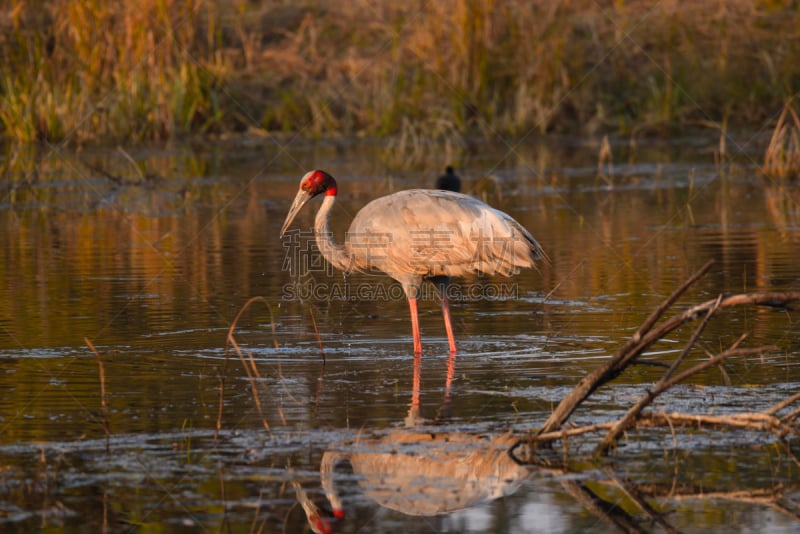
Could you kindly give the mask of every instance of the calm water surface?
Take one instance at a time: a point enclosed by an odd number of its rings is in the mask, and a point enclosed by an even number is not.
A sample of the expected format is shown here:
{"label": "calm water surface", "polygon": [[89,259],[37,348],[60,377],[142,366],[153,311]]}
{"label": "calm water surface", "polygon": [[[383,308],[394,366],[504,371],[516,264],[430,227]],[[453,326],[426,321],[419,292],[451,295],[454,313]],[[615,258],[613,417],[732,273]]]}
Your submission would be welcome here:
{"label": "calm water surface", "polygon": [[[744,155],[735,167],[714,165],[714,140],[691,139],[665,146],[616,147],[612,177],[597,177],[596,145],[565,140],[552,147],[533,143],[482,149],[458,166],[466,191],[511,214],[537,237],[551,260],[510,280],[478,277],[459,284],[452,306],[458,347],[451,392],[445,391],[449,357],[438,303],[431,293],[421,304],[423,345],[418,402],[412,403],[414,367],[407,306],[396,284],[386,277],[332,273],[302,241],[319,202],[302,212],[284,242],[277,235],[303,172],[322,167],[340,179],[333,226],[342,233],[357,210],[372,198],[400,189],[431,186],[446,161],[411,171],[386,171],[379,143],[130,150],[137,168],[116,149],[68,154],[59,150],[3,153],[0,201],[0,526],[2,530],[311,532],[304,509],[342,507],[347,517],[334,525],[343,532],[601,532],[612,529],[570,492],[569,480],[588,481],[599,495],[658,531],[610,479],[672,491],[651,501],[676,530],[796,532],[800,474],[795,460],[768,436],[749,432],[697,433],[632,432],[607,469],[594,467],[568,478],[523,468],[508,459],[509,432],[537,428],[572,386],[622,345],[655,306],[709,259],[716,260],[711,272],[682,299],[674,312],[726,292],[800,290],[800,191],[759,179]],[[744,308],[721,316],[705,332],[700,346],[710,353],[722,350],[747,331],[747,347],[774,343],[779,349],[710,371],[659,400],[657,409],[726,413],[765,408],[800,389],[800,328],[796,313]],[[614,419],[660,376],[661,368],[640,365],[597,394],[572,417],[580,424]],[[670,362],[694,330],[690,326],[654,347],[649,359]],[[236,340],[253,364],[245,367],[234,352],[226,352],[226,333],[243,304],[260,295],[237,322]],[[733,498],[732,492],[766,491],[781,483],[785,494],[776,503]],[[88,338],[102,355],[103,380]],[[698,349],[693,361],[708,357]]]}

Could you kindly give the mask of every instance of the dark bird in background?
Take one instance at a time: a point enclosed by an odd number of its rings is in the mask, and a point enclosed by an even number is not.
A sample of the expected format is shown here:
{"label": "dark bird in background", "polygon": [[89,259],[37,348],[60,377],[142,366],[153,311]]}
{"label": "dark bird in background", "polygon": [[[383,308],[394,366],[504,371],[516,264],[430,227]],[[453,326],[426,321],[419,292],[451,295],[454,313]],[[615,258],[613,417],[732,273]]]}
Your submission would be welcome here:
{"label": "dark bird in background", "polygon": [[461,181],[458,175],[456,175],[452,166],[447,166],[445,170],[445,174],[437,178],[435,188],[437,189],[457,192],[461,192]]}

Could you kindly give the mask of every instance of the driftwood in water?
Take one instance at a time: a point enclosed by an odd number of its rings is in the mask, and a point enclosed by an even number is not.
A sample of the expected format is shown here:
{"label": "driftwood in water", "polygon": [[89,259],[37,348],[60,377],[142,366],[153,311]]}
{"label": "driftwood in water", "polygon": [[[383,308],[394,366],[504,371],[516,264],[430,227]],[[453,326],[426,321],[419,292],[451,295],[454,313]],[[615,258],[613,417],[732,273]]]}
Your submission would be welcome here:
{"label": "driftwood in water", "polygon": [[[771,432],[781,438],[800,435],[800,407],[782,416],[778,414],[800,401],[800,393],[787,398],[765,411],[721,416],[715,415],[669,413],[650,413],[644,411],[658,396],[673,386],[704,370],[720,364],[727,358],[757,354],[776,349],[770,346],[745,349],[738,347],[747,336],[742,336],[728,349],[677,374],[677,370],[692,349],[711,318],[728,308],[750,305],[789,309],[789,304],[800,300],[800,292],[772,292],[724,295],[689,308],[657,325],[658,321],[688,288],[708,272],[713,263],[709,262],[679,288],[656,309],[617,353],[601,366],[581,380],[556,408],[541,428],[517,442],[510,452],[512,456],[525,463],[542,464],[535,457],[539,445],[588,433],[606,432],[605,437],[596,445],[595,454],[606,455],[614,446],[625,431],[637,426],[664,426],[701,425],[717,427],[748,428]],[[564,425],[573,412],[600,387],[615,379],[651,346],[682,325],[703,318],[682,352],[668,368],[660,380],[650,389],[617,421],[575,428],[563,429]],[[520,451],[527,451],[527,457],[520,457]]]}
{"label": "driftwood in water", "polygon": [[[611,528],[623,532],[646,532],[650,528],[621,507],[616,499],[608,499],[594,489],[593,484],[611,486],[631,501],[647,519],[650,527],[656,525],[665,532],[679,531],[650,503],[654,499],[661,501],[711,498],[762,504],[800,521],[800,511],[789,495],[798,491],[800,485],[777,484],[771,488],[708,493],[708,488],[681,488],[675,483],[666,487],[650,486],[625,480],[607,464],[600,468],[608,477],[604,480],[582,480],[570,466],[569,444],[593,444],[595,456],[604,456],[615,447],[623,434],[633,428],[666,427],[675,435],[681,427],[752,430],[770,433],[783,442],[786,456],[799,467],[800,461],[792,450],[789,440],[800,436],[800,391],[761,411],[726,414],[683,413],[646,410],[658,396],[698,373],[720,364],[729,358],[761,354],[776,348],[771,346],[742,349],[743,335],[724,351],[685,369],[681,367],[711,319],[727,308],[751,305],[790,309],[789,304],[800,300],[800,292],[782,292],[723,295],[687,309],[660,323],[661,318],[686,290],[710,270],[710,261],[660,305],[616,354],[597,369],[583,378],[555,409],[542,427],[517,441],[508,452],[510,456],[524,465],[534,466],[555,476],[565,491]],[[684,324],[701,319],[686,345],[655,385],[649,388],[619,420],[566,428],[566,423],[575,410],[599,388],[615,379],[655,343]],[[589,436],[603,436],[598,440],[580,439]],[[560,442],[562,447],[550,447],[555,442]]]}

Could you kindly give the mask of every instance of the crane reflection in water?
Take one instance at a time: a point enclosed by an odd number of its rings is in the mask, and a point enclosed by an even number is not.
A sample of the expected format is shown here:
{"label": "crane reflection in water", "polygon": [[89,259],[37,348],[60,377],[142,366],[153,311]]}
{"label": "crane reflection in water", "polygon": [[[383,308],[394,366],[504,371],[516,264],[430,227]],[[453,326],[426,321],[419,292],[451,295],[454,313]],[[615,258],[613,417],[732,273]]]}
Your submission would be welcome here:
{"label": "crane reflection in water", "polygon": [[[412,516],[433,516],[449,514],[511,495],[531,475],[532,469],[515,461],[508,452],[520,436],[511,432],[494,434],[436,431],[436,422],[449,418],[452,376],[455,355],[451,353],[444,396],[435,422],[427,422],[420,415],[420,392],[421,358],[415,359],[411,401],[404,426],[378,436],[359,437],[328,449],[323,454],[320,467],[320,480],[330,511],[316,505],[296,480],[292,483],[296,496],[306,515],[310,528],[317,533],[330,533],[340,529],[347,515],[345,503],[340,494],[339,482],[345,479],[355,480],[362,495],[382,507]],[[338,468],[348,465],[352,474],[342,473]]]}

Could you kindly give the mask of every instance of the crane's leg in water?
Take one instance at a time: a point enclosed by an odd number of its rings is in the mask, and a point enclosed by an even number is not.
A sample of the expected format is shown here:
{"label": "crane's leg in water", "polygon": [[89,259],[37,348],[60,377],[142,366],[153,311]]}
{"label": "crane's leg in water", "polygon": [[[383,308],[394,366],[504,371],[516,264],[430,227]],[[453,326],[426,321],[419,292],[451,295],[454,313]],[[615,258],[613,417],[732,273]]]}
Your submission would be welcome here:
{"label": "crane's leg in water", "polygon": [[446,294],[442,293],[441,298],[442,311],[447,335],[449,344],[449,349],[451,353],[456,353],[457,349],[454,337],[453,330],[451,322],[451,315],[450,315],[448,299],[447,300]]}
{"label": "crane's leg in water", "polygon": [[417,299],[409,297],[408,299],[411,317],[414,348],[414,354],[421,354],[422,352],[418,315]]}

